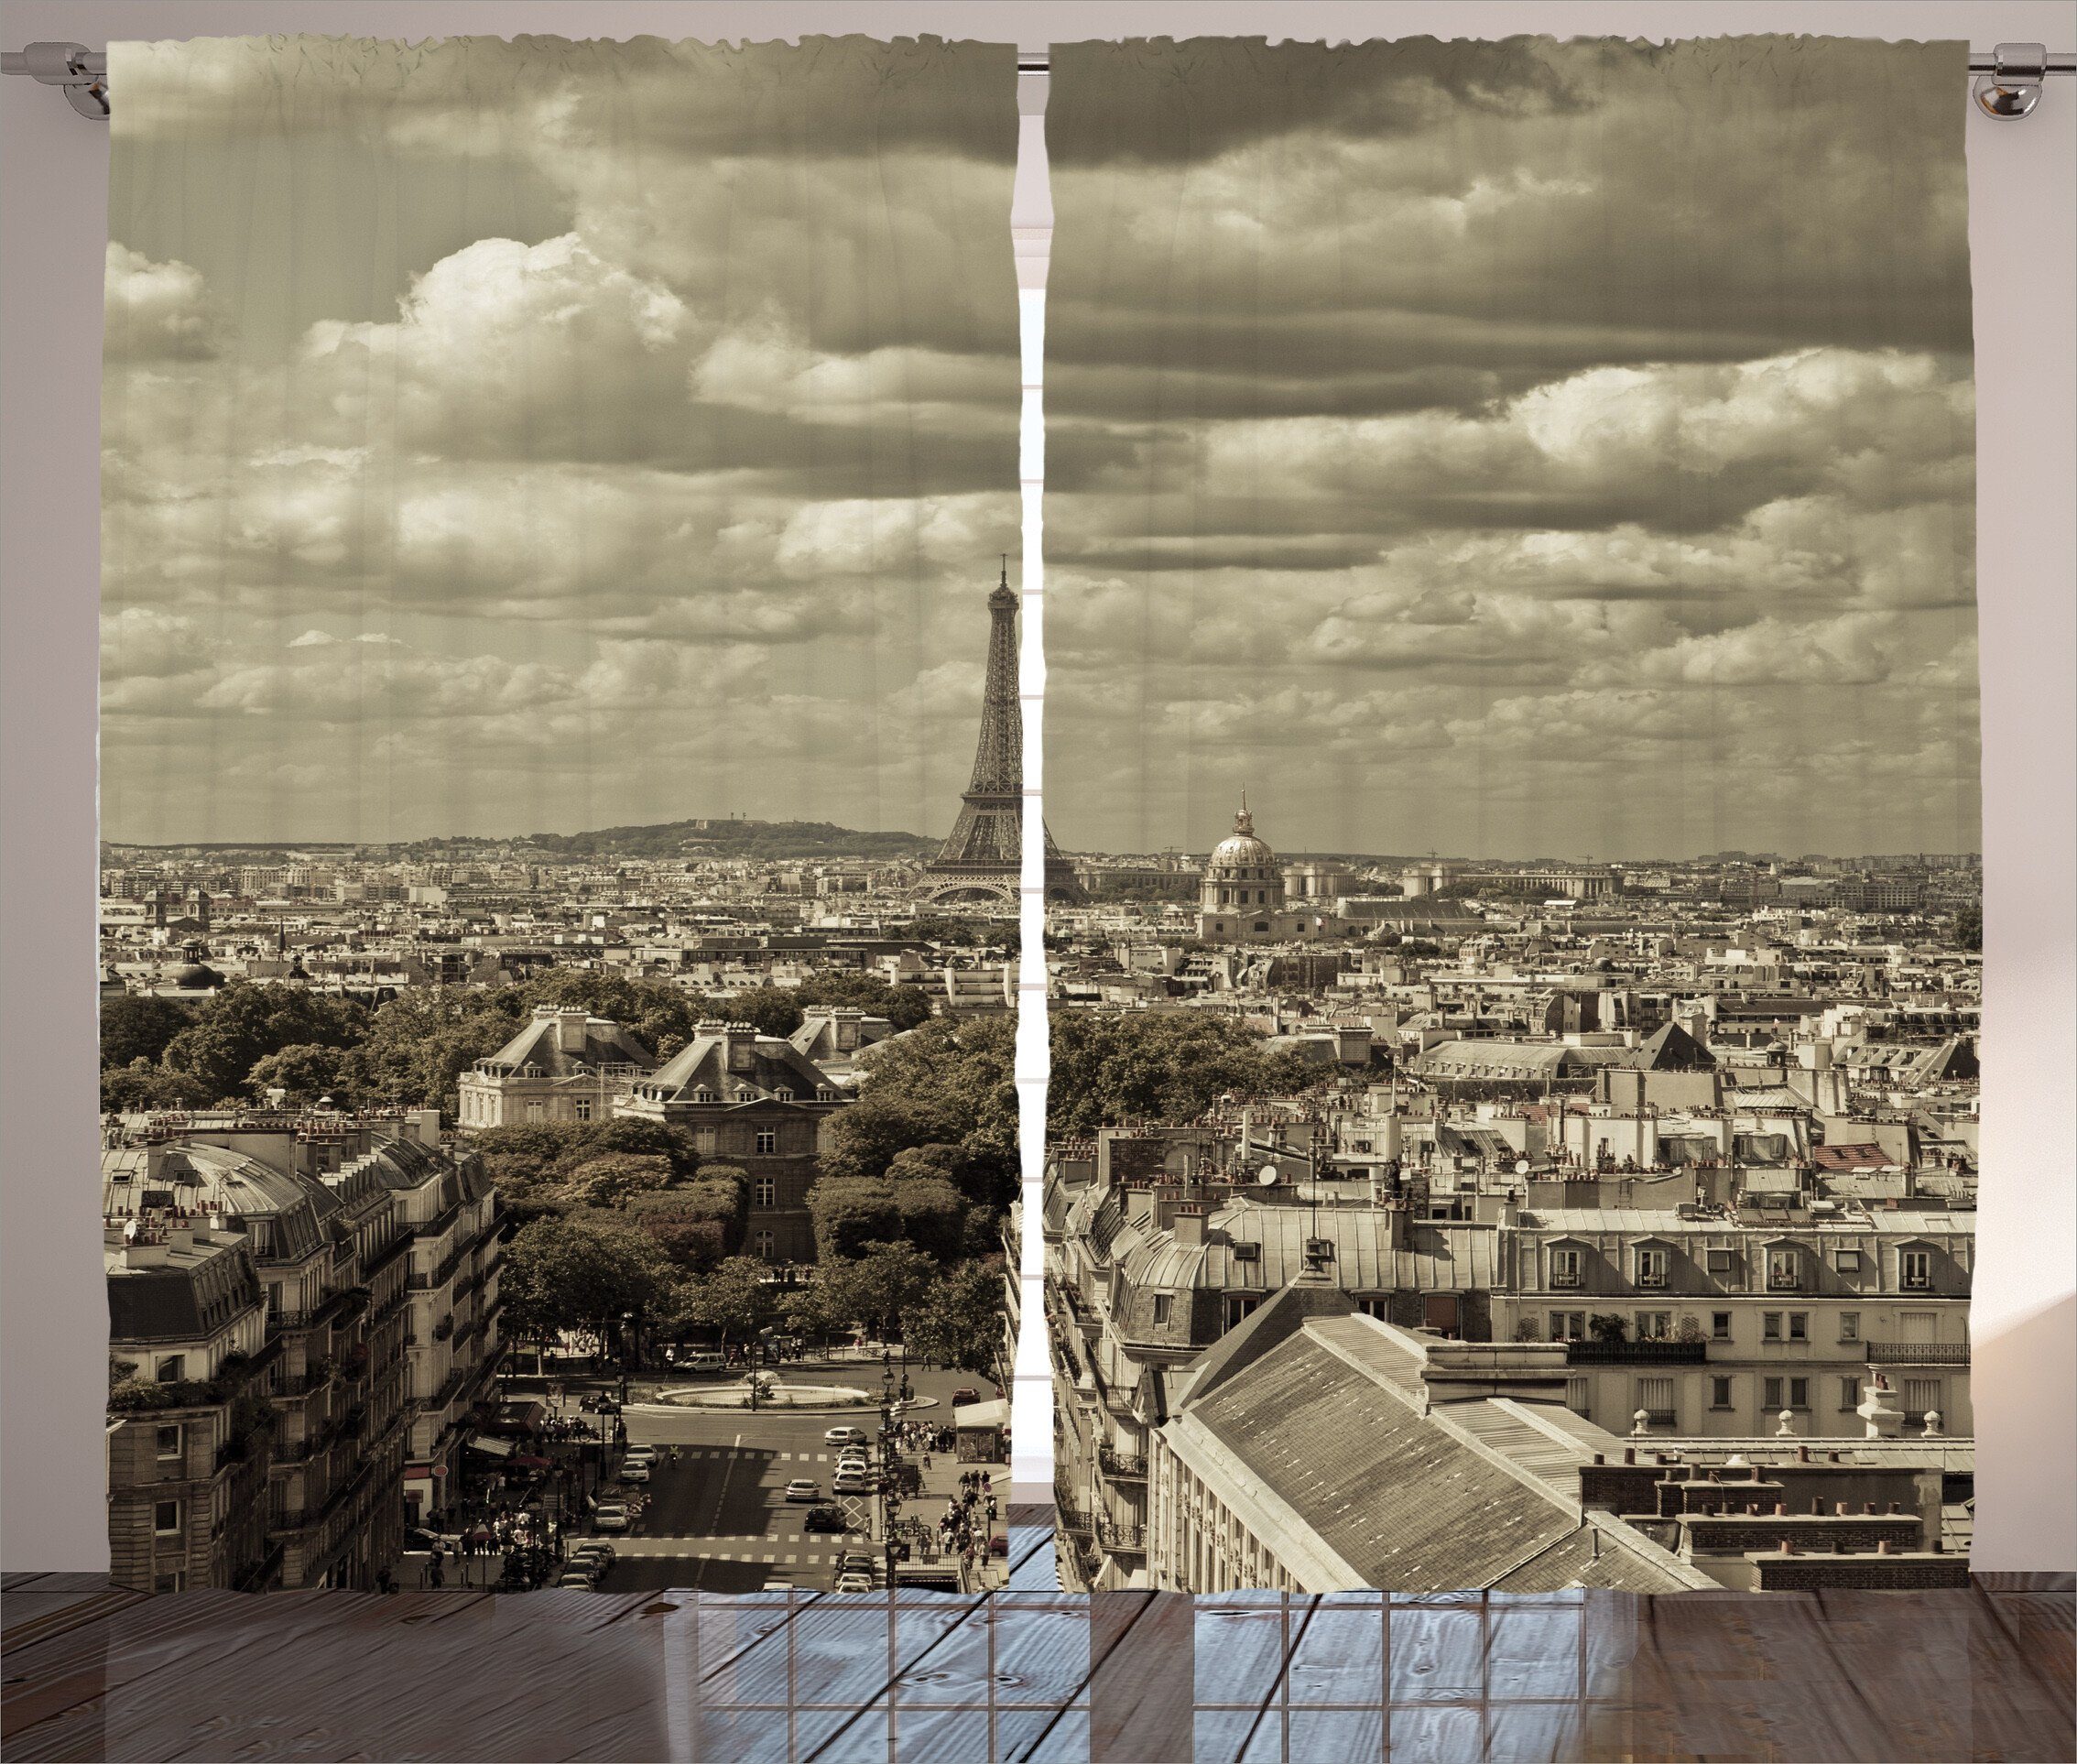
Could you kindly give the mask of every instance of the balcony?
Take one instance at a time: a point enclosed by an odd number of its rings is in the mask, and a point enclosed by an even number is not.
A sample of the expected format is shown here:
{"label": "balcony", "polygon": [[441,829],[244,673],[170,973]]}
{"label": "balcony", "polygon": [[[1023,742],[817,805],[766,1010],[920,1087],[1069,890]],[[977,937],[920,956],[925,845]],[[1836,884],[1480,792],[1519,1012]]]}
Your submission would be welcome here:
{"label": "balcony", "polygon": [[1115,1552],[1145,1554],[1145,1527],[1122,1523],[1104,1515],[1096,1519],[1095,1534],[1097,1541],[1104,1550]]}
{"label": "balcony", "polygon": [[1971,1345],[1967,1343],[1912,1343],[1870,1340],[1865,1344],[1866,1365],[1908,1365],[1968,1367],[1971,1362]]}
{"label": "balcony", "polygon": [[1144,1482],[1147,1475],[1147,1461],[1146,1457],[1120,1454],[1106,1446],[1098,1448],[1097,1458],[1100,1466],[1105,1475],[1115,1480]]}
{"label": "balcony", "polygon": [[1708,1343],[1702,1341],[1655,1340],[1637,1341],[1597,1341],[1577,1340],[1566,1343],[1568,1366],[1656,1365],[1700,1365],[1708,1362]]}

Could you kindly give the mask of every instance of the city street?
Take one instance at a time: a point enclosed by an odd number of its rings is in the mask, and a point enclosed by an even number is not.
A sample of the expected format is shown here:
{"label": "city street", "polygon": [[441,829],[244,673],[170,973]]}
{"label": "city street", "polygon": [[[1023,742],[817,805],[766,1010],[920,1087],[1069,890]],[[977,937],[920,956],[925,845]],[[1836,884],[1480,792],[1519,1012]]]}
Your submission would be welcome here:
{"label": "city street", "polygon": [[[619,1555],[601,1588],[613,1593],[686,1585],[724,1592],[756,1590],[768,1579],[783,1579],[811,1591],[829,1587],[839,1552],[871,1550],[871,1497],[835,1498],[830,1487],[840,1449],[825,1443],[824,1434],[832,1425],[854,1424],[876,1438],[881,1417],[877,1406],[806,1413],[778,1410],[708,1411],[663,1408],[642,1400],[658,1387],[647,1380],[636,1387],[624,1416],[629,1443],[658,1447],[644,1511],[627,1534],[604,1533]],[[973,1375],[909,1367],[911,1385],[928,1405],[909,1412],[927,1425],[951,1425],[952,1393],[982,1384]],[[841,1384],[878,1393],[881,1369],[876,1358],[788,1364],[779,1375],[788,1382]],[[948,1454],[935,1454],[924,1497],[904,1509],[910,1516],[934,1519],[944,1509],[943,1487],[958,1475]],[[812,1505],[834,1505],[854,1521],[850,1532],[808,1532],[802,1528]],[[786,1483],[804,1476],[818,1484],[820,1503],[788,1503],[783,1498]],[[673,1375],[658,1382],[668,1385],[726,1385],[741,1376]]]}

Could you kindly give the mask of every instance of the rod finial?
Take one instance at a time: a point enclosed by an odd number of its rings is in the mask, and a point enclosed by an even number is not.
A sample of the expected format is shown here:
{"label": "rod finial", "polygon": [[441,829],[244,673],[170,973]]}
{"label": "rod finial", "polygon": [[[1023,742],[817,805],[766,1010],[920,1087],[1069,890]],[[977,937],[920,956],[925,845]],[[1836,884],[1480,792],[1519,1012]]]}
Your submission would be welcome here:
{"label": "rod finial", "polygon": [[1984,114],[1997,120],[2016,120],[2030,114],[2039,103],[2050,60],[2044,45],[2038,43],[1999,43],[1993,52],[1994,70],[1979,76],[1973,88],[1975,103]]}

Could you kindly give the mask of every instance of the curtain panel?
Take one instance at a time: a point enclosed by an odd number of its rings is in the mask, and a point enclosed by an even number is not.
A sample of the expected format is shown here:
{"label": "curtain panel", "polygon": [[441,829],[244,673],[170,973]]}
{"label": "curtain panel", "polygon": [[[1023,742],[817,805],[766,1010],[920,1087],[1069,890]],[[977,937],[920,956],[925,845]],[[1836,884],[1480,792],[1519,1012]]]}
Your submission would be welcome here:
{"label": "curtain panel", "polygon": [[1777,38],[1680,42],[1080,43],[1056,47],[1047,122],[1056,218],[1048,310],[1049,820],[1074,863],[1049,906],[1051,1074],[1045,1251],[1064,1577],[1082,1588],[1443,1591],[1954,1584],[1965,1570],[1980,918],[1970,325],[1959,46]]}
{"label": "curtain panel", "polygon": [[[147,1590],[601,1580],[647,1498],[712,1508],[676,1531],[790,1535],[799,1584],[824,1591],[868,1526],[835,1457],[914,1393],[950,1433],[952,1396],[999,1377],[1002,1232],[1017,1174],[1006,968],[1014,937],[1014,648],[1019,345],[1007,212],[1017,130],[1008,46],[812,38],[798,46],[462,38],[419,45],[290,38],[117,45],[105,362],[102,944],[112,1548],[118,1582]],[[646,1582],[756,1591],[758,1554],[716,1536]],[[666,1475],[640,1468],[644,1403],[702,1451]],[[889,1498],[943,1501],[952,1454],[921,1473],[922,1428]],[[983,1514],[930,1557],[989,1560]],[[748,1409],[761,1412],[750,1465],[723,1465]],[[875,1050],[900,1036],[863,1112],[857,1098]]]}

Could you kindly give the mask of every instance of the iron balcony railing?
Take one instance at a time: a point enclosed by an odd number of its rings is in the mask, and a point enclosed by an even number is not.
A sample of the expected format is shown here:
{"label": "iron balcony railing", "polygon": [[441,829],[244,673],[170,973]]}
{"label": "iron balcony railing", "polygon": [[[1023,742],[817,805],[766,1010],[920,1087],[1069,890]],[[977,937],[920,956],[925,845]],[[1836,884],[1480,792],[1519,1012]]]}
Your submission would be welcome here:
{"label": "iron balcony railing", "polygon": [[1116,1479],[1145,1481],[1147,1474],[1147,1461],[1146,1457],[1117,1453],[1107,1446],[1098,1448],[1097,1456],[1099,1464],[1106,1475]]}
{"label": "iron balcony railing", "polygon": [[1968,1366],[1971,1362],[1971,1345],[1967,1343],[1913,1343],[1871,1340],[1865,1343],[1865,1363],[1871,1365]]}
{"label": "iron balcony railing", "polygon": [[1702,1341],[1655,1340],[1610,1342],[1583,1340],[1566,1343],[1568,1366],[1627,1365],[1695,1365],[1707,1363],[1708,1343]]}
{"label": "iron balcony railing", "polygon": [[1096,1519],[1096,1538],[1103,1547],[1108,1551],[1145,1553],[1145,1527],[1122,1523],[1104,1515]]}

